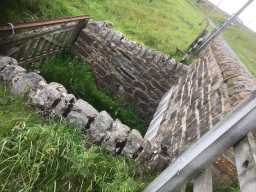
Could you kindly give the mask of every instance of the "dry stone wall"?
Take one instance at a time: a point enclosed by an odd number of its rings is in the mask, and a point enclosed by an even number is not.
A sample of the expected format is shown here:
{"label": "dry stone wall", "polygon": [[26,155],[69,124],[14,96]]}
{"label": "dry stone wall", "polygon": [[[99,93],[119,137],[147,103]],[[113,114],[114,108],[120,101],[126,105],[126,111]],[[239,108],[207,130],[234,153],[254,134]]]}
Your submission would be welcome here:
{"label": "dry stone wall", "polygon": [[[256,82],[246,71],[237,60],[235,60],[226,48],[221,37],[218,37],[211,45],[191,66],[187,74],[180,78],[177,85],[173,86],[164,96],[161,101],[145,136],[152,144],[159,147],[168,154],[171,163],[173,161],[189,147],[224,117],[228,113],[247,98],[255,88]],[[228,158],[220,158],[216,163],[225,173],[235,174],[235,169],[231,166],[226,166],[232,164]]]}
{"label": "dry stone wall", "polygon": [[[217,38],[199,58],[191,65],[187,66],[177,62],[166,55],[145,47],[127,39],[120,33],[113,30],[107,23],[90,21],[87,26],[81,33],[76,43],[75,47],[88,62],[92,66],[98,85],[111,91],[113,95],[117,95],[127,102],[135,105],[137,110],[145,120],[150,121],[155,113],[144,139],[138,131],[130,128],[117,119],[113,119],[106,111],[99,112],[87,102],[67,92],[64,86],[55,82],[47,83],[38,73],[28,72],[17,64],[17,60],[7,57],[0,57],[0,80],[6,83],[14,94],[26,97],[31,105],[35,107],[45,116],[64,118],[80,130],[87,133],[93,142],[100,145],[115,154],[121,154],[133,159],[154,170],[161,170],[171,163],[191,145],[222,119],[228,113],[247,98],[255,88],[255,81],[225,47],[221,38]],[[227,173],[234,173],[232,166],[225,166],[233,163],[224,155],[215,162],[220,169]]]}
{"label": "dry stone wall", "polygon": [[187,66],[177,62],[173,59],[162,53],[153,50],[128,39],[121,33],[114,31],[108,23],[100,22],[90,21],[85,29],[81,33],[76,43],[76,47],[79,51],[86,59],[93,69],[98,85],[111,91],[116,96],[123,98],[126,103],[133,104],[144,120],[150,121],[157,106],[162,96],[172,85],[176,84],[179,77],[184,75],[187,70]]}
{"label": "dry stone wall", "polygon": [[138,161],[143,165],[154,170],[162,170],[167,164],[168,160],[162,152],[152,146],[150,142],[144,139],[138,131],[127,126],[117,119],[115,120],[105,111],[98,112],[94,107],[84,100],[76,98],[73,94],[69,94],[64,86],[56,82],[47,83],[43,77],[36,73],[32,72],[28,72],[23,68],[19,66],[16,60],[9,57],[0,57],[0,83],[5,83],[10,89],[13,94],[24,97],[28,100],[28,104],[34,107],[44,116],[65,119],[81,132],[81,134],[86,133],[93,142],[102,146],[106,149],[114,154],[121,154]]}

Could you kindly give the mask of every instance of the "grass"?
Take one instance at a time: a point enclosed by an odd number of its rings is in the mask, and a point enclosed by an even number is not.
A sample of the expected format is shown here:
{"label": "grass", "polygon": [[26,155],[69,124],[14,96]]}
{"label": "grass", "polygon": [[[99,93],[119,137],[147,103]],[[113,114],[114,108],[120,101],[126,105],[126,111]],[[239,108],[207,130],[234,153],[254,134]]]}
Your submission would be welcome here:
{"label": "grass", "polygon": [[[24,105],[24,100],[20,98],[11,96],[5,88],[6,87],[0,85],[0,144],[0,191],[12,192],[17,191],[46,191],[65,191],[76,192],[80,191],[111,192],[139,192],[145,187],[145,181],[138,177],[137,167],[135,163],[122,157],[114,157],[98,147],[91,145],[84,139],[82,140],[77,131],[63,122],[55,122],[43,120],[31,109]],[[87,148],[83,147],[86,143]]]}
{"label": "grass", "polygon": [[227,41],[229,44],[239,56],[241,60],[247,67],[252,74],[256,77],[256,33],[241,25],[237,24],[235,25],[230,27],[224,32],[224,36]]}
{"label": "grass", "polygon": [[0,18],[1,23],[13,22],[22,20],[26,20],[38,18],[50,18],[71,15],[79,15],[86,14],[97,20],[107,20],[113,23],[116,28],[126,34],[130,38],[153,48],[164,52],[172,56],[176,56],[176,49],[185,50],[203,28],[201,22],[203,17],[198,8],[191,5],[189,0],[135,0],[71,0],[53,0],[55,1],[42,0],[38,1],[34,0],[15,0],[11,1],[7,0],[2,0],[0,11],[4,17]]}
{"label": "grass", "polygon": [[[236,23],[236,24],[229,27],[224,31],[224,37],[232,48],[237,53],[241,60],[247,67],[252,74],[256,77],[256,64],[255,66],[256,60],[256,33],[249,29],[243,25],[238,23]],[[215,11],[211,11],[212,9],[212,5],[205,3],[200,5],[201,9],[204,13],[206,15],[210,16],[210,17],[217,25],[221,25],[227,17],[227,14],[226,14],[222,11],[218,9],[215,9]]]}
{"label": "grass", "polygon": [[240,187],[236,184],[234,184],[230,186],[217,186],[215,190],[217,191],[215,192],[240,192]]}
{"label": "grass", "polygon": [[96,84],[93,73],[91,69],[90,65],[86,64],[83,60],[71,55],[70,53],[66,53],[61,55],[54,57],[42,63],[39,68],[42,76],[46,78],[50,82],[58,82],[62,84],[72,93],[78,97],[84,99],[92,105],[99,111],[105,110],[110,113],[113,118],[117,118],[132,128],[138,129],[143,135],[146,130],[147,126],[145,122],[139,118],[133,107],[129,105],[123,105],[121,100],[110,96],[106,90],[99,89]]}

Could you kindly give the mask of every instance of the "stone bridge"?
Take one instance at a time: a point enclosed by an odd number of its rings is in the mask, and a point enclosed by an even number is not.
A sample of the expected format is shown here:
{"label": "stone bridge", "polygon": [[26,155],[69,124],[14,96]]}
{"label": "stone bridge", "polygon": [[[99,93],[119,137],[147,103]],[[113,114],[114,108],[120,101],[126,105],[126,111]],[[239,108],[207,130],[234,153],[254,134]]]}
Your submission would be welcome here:
{"label": "stone bridge", "polygon": [[[113,30],[109,24],[102,22],[95,22],[91,21],[86,28],[82,32],[75,46],[91,65],[95,73],[97,80],[99,86],[110,89],[113,94],[121,96],[126,102],[134,104],[138,112],[147,120],[152,120],[144,138],[150,141],[153,146],[159,149],[164,158],[168,163],[172,162],[191,145],[222,119],[228,113],[250,96],[251,92],[255,89],[256,81],[224,45],[222,37],[216,38],[200,56],[189,66],[180,63],[162,53],[155,51],[144,46],[129,40],[122,34]],[[230,176],[236,174],[233,166],[232,157],[232,152],[229,151],[221,158],[217,160],[215,164],[221,172],[225,172]]]}
{"label": "stone bridge", "polygon": [[[222,119],[228,113],[250,96],[256,85],[254,78],[248,73],[223,45],[223,39],[219,36],[190,66],[180,63],[162,53],[146,47],[128,39],[122,34],[116,31],[107,23],[90,21],[85,29],[81,31],[74,48],[81,54],[92,67],[95,74],[98,85],[111,91],[113,95],[118,96],[128,103],[132,103],[140,114],[150,125],[144,138],[135,130],[110,117],[105,111],[99,112],[88,103],[68,93],[64,86],[56,83],[48,83],[38,74],[28,72],[23,68],[18,66],[15,60],[5,57],[0,59],[0,79],[9,85],[13,93],[26,96],[31,104],[35,106],[44,114],[51,115],[53,114],[66,119],[82,130],[86,130],[95,143],[101,144],[110,151],[117,154],[123,154],[139,161],[143,164],[157,170],[161,170],[171,163],[191,145]],[[230,177],[236,174],[232,165],[232,152],[229,152],[215,162],[216,170],[227,173]]]}

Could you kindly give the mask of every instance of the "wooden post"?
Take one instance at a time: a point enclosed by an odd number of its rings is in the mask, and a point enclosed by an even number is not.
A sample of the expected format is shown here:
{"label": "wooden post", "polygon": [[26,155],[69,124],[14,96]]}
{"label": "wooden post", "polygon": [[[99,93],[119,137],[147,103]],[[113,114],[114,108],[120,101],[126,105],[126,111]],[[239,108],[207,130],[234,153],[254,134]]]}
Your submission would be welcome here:
{"label": "wooden post", "polygon": [[185,184],[181,187],[180,192],[186,192],[186,189],[187,185]]}
{"label": "wooden post", "polygon": [[212,174],[210,166],[209,168],[208,168],[201,173],[194,181],[193,186],[193,192],[213,192],[213,187]]}
{"label": "wooden post", "polygon": [[78,25],[77,23],[76,29],[75,27],[74,29],[71,40],[71,46],[74,44],[77,39],[83,28],[85,28],[88,22],[88,19],[83,20],[79,21]]}
{"label": "wooden post", "polygon": [[235,156],[236,164],[238,175],[240,186],[241,192],[255,192],[256,190],[256,151],[255,139],[251,132],[249,133],[247,137],[240,141],[235,147]]}
{"label": "wooden post", "polygon": [[248,140],[250,145],[253,158],[255,163],[256,163],[256,139],[252,132],[249,132],[248,136]]}

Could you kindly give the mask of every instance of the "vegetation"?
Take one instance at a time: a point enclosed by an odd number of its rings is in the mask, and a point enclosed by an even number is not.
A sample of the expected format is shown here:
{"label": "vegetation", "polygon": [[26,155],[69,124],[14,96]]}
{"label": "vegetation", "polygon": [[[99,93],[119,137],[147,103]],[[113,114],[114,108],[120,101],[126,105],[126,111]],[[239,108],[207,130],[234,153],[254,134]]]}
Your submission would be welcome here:
{"label": "vegetation", "polygon": [[122,0],[56,0],[52,1],[44,0],[36,1],[38,0],[2,0],[0,9],[1,13],[4,17],[0,17],[0,23],[19,21],[23,19],[48,18],[72,15],[82,15],[87,14],[91,16],[92,18],[100,20],[107,20],[113,23],[116,28],[126,34],[128,37],[146,45],[171,55],[175,55],[177,47],[178,48],[184,51],[187,47],[204,27],[200,25],[203,17],[198,8],[192,6],[188,0],[134,0],[130,0],[126,1]]}
{"label": "vegetation", "polygon": [[143,188],[146,182],[138,177],[136,165],[134,162],[127,160],[122,157],[114,157],[98,147],[91,145],[84,139],[82,140],[77,131],[63,122],[56,123],[44,120],[31,109],[24,105],[23,99],[11,96],[2,85],[0,87],[0,191],[6,191],[10,192],[19,191],[50,191],[65,191],[76,192],[80,191],[115,192],[140,192]]}
{"label": "vegetation", "polygon": [[132,106],[122,105],[120,99],[110,97],[107,90],[102,90],[97,87],[96,82],[94,78],[93,72],[91,70],[90,65],[86,64],[83,60],[71,55],[70,53],[66,53],[53,58],[47,61],[40,65],[40,71],[43,77],[45,77],[48,81],[52,82],[58,82],[64,85],[69,91],[71,93],[75,94],[76,96],[84,99],[94,106],[99,111],[105,110],[109,112],[113,118],[117,118],[132,128],[138,129],[141,133],[145,133],[147,124],[142,120],[138,116]]}
{"label": "vegetation", "polygon": [[224,36],[227,41],[234,50],[239,56],[241,60],[247,67],[252,74],[256,77],[256,64],[255,66],[256,60],[256,33],[250,30],[244,26],[239,24],[230,27],[225,31]]}
{"label": "vegetation", "polygon": [[239,186],[235,183],[230,186],[222,186],[224,185],[216,186],[216,187],[215,191],[218,192],[240,192],[240,190]]}
{"label": "vegetation", "polygon": [[[236,23],[225,30],[224,35],[225,38],[229,44],[234,50],[237,53],[241,60],[247,67],[251,73],[255,76],[256,76],[256,64],[255,66],[256,58],[256,33],[249,29],[245,26],[243,24],[237,23]],[[206,3],[202,3],[201,5],[200,3],[201,9],[206,15],[207,15],[218,25],[219,25],[223,24],[228,15],[219,9],[213,9],[213,5]]]}

